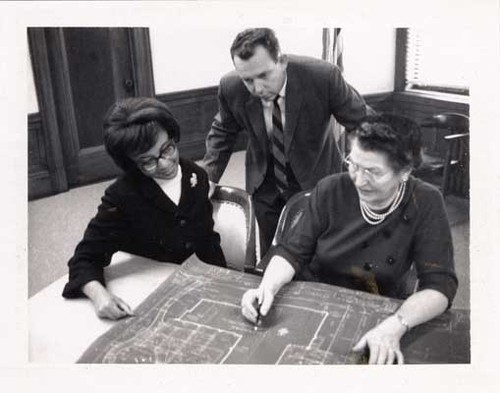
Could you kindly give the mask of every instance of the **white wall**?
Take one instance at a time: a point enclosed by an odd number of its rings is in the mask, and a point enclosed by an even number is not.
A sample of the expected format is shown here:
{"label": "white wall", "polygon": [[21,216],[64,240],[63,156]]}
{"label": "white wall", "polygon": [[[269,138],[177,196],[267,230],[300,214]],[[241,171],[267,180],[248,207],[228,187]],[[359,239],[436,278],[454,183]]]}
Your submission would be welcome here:
{"label": "white wall", "polygon": [[[222,75],[233,68],[229,51],[232,41],[241,28],[208,28],[178,27],[174,29],[167,27],[151,27],[150,31],[155,87],[157,94],[218,85],[219,80]],[[293,53],[321,57],[321,29],[307,28],[295,29],[287,28],[275,29],[275,31],[280,40],[280,44],[284,53]]]}
{"label": "white wall", "polygon": [[362,94],[376,93],[393,91],[394,87],[395,59],[395,48],[396,34],[394,28],[361,29],[359,28],[343,28],[342,32],[344,39],[344,75],[348,82],[352,85]]}
{"label": "white wall", "polygon": [[150,27],[150,34],[154,76],[156,93],[158,94],[217,85],[222,74],[231,69],[232,65],[229,53],[229,49],[234,36],[238,33],[238,29],[224,28],[215,28],[211,29],[191,27],[174,27]]}
{"label": "white wall", "polygon": [[[150,30],[156,94],[172,92],[217,85],[221,76],[233,68],[229,50],[232,41],[241,28],[209,28],[177,27],[173,29],[168,27],[154,26]],[[344,37],[344,62],[346,79],[362,94],[393,91],[395,47],[395,29],[388,29],[365,30],[344,28],[342,33]],[[274,28],[283,52],[310,56],[321,58],[322,50],[322,27],[303,27],[297,28],[283,27]]]}
{"label": "white wall", "polygon": [[[229,49],[232,41],[241,28],[178,28],[173,29],[158,27],[150,28],[155,88],[157,94],[186,90],[217,85],[221,76],[233,68],[229,53]],[[392,91],[394,86],[395,30],[391,28],[370,30],[343,28],[345,78],[362,94]],[[275,28],[283,53],[293,53],[321,58],[322,48],[322,31],[320,27],[309,27],[305,28]],[[39,112],[31,64],[28,56],[29,75],[27,85],[28,113]]]}

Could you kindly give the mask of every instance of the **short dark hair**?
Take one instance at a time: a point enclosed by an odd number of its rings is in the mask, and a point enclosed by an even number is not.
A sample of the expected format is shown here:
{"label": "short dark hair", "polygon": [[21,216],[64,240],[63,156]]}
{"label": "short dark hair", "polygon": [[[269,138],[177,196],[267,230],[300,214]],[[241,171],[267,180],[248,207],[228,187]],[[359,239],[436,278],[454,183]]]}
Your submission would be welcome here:
{"label": "short dark hair", "polygon": [[407,117],[393,114],[383,113],[367,116],[359,126],[348,134],[351,142],[356,137],[362,148],[369,151],[382,152],[386,153],[390,165],[395,171],[399,171],[405,168],[418,168],[422,162],[421,151],[421,130],[419,125],[414,121]]}
{"label": "short dark hair", "polygon": [[117,165],[125,171],[134,171],[138,170],[137,166],[130,156],[142,153],[154,146],[161,132],[166,132],[169,138],[178,143],[180,136],[180,127],[173,115],[165,104],[155,98],[145,97],[136,97],[117,101],[110,107],[104,118],[104,143],[107,151]]}
{"label": "short dark hair", "polygon": [[258,46],[264,47],[269,53],[272,59],[277,63],[280,52],[280,46],[273,30],[269,28],[249,28],[239,33],[234,40],[230,48],[231,60],[236,56],[244,60],[247,60],[253,56],[255,52],[255,48]]}

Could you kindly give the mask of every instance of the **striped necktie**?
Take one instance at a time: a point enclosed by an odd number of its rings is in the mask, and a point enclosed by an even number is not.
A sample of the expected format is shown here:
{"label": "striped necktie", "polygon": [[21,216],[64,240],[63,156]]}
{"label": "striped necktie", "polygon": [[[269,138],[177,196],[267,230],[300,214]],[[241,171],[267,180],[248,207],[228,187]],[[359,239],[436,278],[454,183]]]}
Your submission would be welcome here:
{"label": "striped necktie", "polygon": [[282,191],[286,190],[288,186],[286,174],[286,162],[284,146],[284,141],[283,128],[281,114],[281,110],[278,103],[279,95],[277,95],[273,102],[273,107],[272,120],[273,124],[272,143],[272,149],[274,161],[274,172],[278,188]]}

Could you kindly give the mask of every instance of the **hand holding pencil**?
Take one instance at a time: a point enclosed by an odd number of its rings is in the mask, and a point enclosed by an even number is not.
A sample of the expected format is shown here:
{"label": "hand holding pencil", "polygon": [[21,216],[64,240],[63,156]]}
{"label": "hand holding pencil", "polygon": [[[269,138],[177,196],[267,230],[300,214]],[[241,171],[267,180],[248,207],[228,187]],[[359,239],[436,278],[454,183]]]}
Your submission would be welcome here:
{"label": "hand holding pencil", "polygon": [[243,295],[241,303],[242,308],[242,312],[245,318],[254,324],[255,328],[261,324],[262,320],[268,313],[271,307],[274,300],[274,296],[271,291],[267,290],[261,285],[259,288],[249,290]]}

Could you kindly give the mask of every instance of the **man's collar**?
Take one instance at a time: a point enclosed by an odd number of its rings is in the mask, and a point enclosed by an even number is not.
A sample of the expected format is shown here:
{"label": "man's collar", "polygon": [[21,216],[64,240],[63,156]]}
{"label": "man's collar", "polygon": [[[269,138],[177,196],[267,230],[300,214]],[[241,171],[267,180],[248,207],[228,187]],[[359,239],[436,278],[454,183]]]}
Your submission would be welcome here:
{"label": "man's collar", "polygon": [[[283,85],[279,93],[278,94],[280,98],[284,98],[286,95],[287,78],[287,74],[285,72],[285,80]],[[275,98],[272,100],[267,100],[261,99],[262,104],[266,106],[270,106],[274,100]]]}
{"label": "man's collar", "polygon": [[283,98],[284,96],[285,98],[286,93],[287,79],[287,75],[285,72],[285,80],[282,88],[279,93],[279,96]]}

